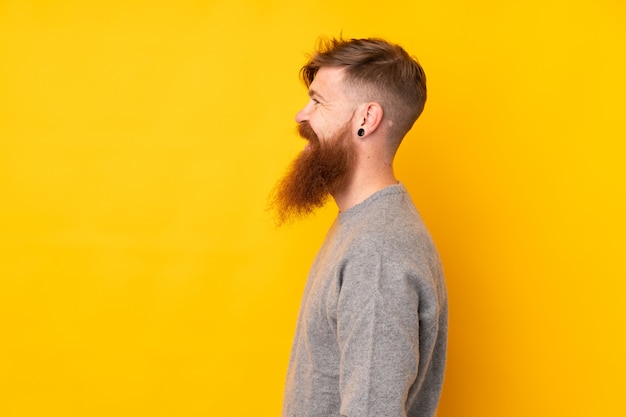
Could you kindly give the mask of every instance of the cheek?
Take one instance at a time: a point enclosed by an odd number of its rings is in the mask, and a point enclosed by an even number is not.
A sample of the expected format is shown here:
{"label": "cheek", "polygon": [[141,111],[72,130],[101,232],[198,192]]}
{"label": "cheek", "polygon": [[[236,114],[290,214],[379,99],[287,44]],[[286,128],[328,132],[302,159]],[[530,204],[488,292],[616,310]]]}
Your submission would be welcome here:
{"label": "cheek", "polygon": [[317,117],[312,117],[308,120],[311,126],[321,140],[323,140],[335,137],[338,133],[350,129],[352,121],[352,114],[340,112],[332,116],[314,115]]}
{"label": "cheek", "polygon": [[328,128],[326,124],[324,124],[322,120],[310,119],[309,124],[311,128],[315,133],[319,139],[324,140],[328,135]]}

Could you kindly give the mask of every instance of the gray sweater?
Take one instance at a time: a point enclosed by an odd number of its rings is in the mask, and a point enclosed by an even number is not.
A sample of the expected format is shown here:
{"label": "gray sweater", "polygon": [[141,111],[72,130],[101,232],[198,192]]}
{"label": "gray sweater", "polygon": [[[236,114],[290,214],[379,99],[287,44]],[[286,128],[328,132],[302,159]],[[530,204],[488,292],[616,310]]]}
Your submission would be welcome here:
{"label": "gray sweater", "polygon": [[394,416],[430,417],[435,415],[442,387],[445,364],[447,332],[447,298],[444,278],[438,254],[429,234],[403,185],[399,184],[381,190],[347,211],[340,214],[332,226],[313,264],[304,291],[288,370],[282,417],[331,417],[336,416],[359,417],[364,416],[379,417]]}

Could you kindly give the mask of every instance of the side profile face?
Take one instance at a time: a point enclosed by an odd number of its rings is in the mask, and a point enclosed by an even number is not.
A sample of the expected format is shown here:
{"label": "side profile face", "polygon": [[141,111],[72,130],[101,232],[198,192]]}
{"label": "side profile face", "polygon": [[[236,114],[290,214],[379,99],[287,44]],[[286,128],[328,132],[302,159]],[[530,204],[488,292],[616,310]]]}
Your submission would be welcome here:
{"label": "side profile face", "polygon": [[353,171],[356,152],[355,140],[354,117],[357,106],[345,93],[345,88],[342,81],[344,71],[336,67],[320,69],[309,89],[310,101],[296,116],[300,136],[308,141],[306,148],[294,160],[287,173],[279,182],[274,192],[272,203],[277,212],[279,225],[293,219],[304,217],[323,205],[329,196],[340,189],[345,185]]}
{"label": "side profile face", "polygon": [[351,123],[357,104],[354,98],[349,94],[343,81],[344,71],[342,67],[321,67],[317,73],[309,89],[309,100],[305,107],[296,114],[296,123],[308,122],[321,141],[334,137],[339,130],[344,128]]}

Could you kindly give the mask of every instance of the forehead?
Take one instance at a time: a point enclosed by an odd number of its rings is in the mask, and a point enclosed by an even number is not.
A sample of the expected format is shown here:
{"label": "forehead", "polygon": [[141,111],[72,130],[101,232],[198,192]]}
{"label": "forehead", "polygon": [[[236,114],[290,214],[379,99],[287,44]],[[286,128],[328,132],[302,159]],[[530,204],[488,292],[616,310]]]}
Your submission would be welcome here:
{"label": "forehead", "polygon": [[310,94],[317,93],[327,96],[332,96],[343,95],[344,91],[343,76],[344,78],[344,69],[340,67],[322,67],[317,72],[313,81],[310,86],[309,90]]}

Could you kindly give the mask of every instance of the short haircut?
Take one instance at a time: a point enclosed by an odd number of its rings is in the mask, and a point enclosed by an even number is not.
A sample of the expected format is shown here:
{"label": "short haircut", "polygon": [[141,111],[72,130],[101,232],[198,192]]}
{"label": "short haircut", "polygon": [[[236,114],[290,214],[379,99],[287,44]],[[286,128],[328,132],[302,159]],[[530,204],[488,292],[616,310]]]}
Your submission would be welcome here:
{"label": "short haircut", "polygon": [[345,81],[349,89],[354,89],[364,100],[377,102],[383,107],[384,117],[392,122],[388,136],[399,143],[423,111],[427,95],[425,73],[416,58],[410,56],[401,46],[376,38],[344,40],[340,38],[320,39],[317,50],[301,70],[301,77],[308,88],[313,81],[318,70],[323,67],[343,67],[345,71]]}

